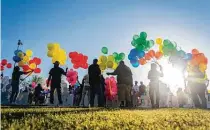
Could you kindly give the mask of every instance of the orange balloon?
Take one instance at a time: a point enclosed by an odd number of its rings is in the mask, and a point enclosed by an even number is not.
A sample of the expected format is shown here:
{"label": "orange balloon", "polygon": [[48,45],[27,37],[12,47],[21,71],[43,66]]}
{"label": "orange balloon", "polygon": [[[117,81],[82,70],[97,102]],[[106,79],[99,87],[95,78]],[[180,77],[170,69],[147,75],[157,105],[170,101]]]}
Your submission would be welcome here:
{"label": "orange balloon", "polygon": [[151,50],[147,53],[151,56],[149,57],[154,57],[155,55],[155,51],[153,50]]}
{"label": "orange balloon", "polygon": [[145,59],[148,60],[152,59],[151,58],[149,54],[147,52],[145,55]]}
{"label": "orange balloon", "polygon": [[142,57],[139,61],[140,64],[143,65],[147,63],[145,59],[143,58]]}
{"label": "orange balloon", "polygon": [[204,64],[208,64],[208,59],[205,57],[203,62]]}
{"label": "orange balloon", "polygon": [[199,54],[199,51],[197,49],[193,49],[192,52],[193,55]]}
{"label": "orange balloon", "polygon": [[161,52],[157,52],[156,51],[155,56],[156,59],[160,59],[163,55]]}

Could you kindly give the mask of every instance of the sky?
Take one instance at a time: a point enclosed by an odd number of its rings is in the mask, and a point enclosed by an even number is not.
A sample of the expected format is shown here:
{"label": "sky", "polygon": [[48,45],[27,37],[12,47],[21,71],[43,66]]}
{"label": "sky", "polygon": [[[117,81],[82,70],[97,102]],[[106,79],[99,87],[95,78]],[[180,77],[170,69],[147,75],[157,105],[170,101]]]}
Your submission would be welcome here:
{"label": "sky", "polygon": [[[3,59],[7,59],[12,62],[13,53],[17,46],[17,41],[20,39],[24,44],[21,48],[24,52],[27,48],[33,50],[33,56],[39,57],[43,60],[41,66],[42,71],[41,75],[47,78],[49,70],[52,66],[51,59],[47,57],[47,44],[51,42],[59,42],[61,47],[65,49],[67,53],[75,51],[88,55],[89,59],[89,64],[91,64],[93,59],[98,57],[102,54],[100,50],[104,46],[108,47],[110,55],[114,52],[123,52],[127,54],[133,48],[130,43],[134,34],[138,34],[142,31],[147,32],[149,39],[155,39],[159,37],[176,41],[179,46],[187,52],[191,52],[191,49],[196,48],[210,58],[210,54],[209,50],[210,46],[210,36],[209,38],[210,30],[210,0],[178,0],[174,1],[164,0],[149,0],[145,1],[137,0],[108,0],[104,1],[94,0],[15,0],[2,0],[1,7],[1,58]],[[132,69],[134,80],[144,81],[148,84],[147,75],[149,69],[149,65],[146,65],[135,68],[132,67],[127,59],[126,64],[130,66]],[[80,80],[87,71],[87,70],[78,69]],[[5,75],[11,75],[11,70],[5,70]],[[67,62],[70,69],[72,66],[69,59]],[[210,74],[209,68],[207,72],[209,76]]]}

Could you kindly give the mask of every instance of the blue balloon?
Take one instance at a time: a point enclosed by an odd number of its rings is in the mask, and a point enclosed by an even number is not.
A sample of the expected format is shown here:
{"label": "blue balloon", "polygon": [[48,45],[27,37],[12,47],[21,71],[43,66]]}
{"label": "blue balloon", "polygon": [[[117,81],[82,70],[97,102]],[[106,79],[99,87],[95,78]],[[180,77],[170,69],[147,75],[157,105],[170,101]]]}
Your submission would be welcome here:
{"label": "blue balloon", "polygon": [[128,56],[129,61],[130,60],[137,60],[137,57],[136,56],[132,56],[130,53]]}
{"label": "blue balloon", "polygon": [[139,64],[138,60],[131,60],[130,63],[131,63],[133,67],[137,68],[139,65]]}
{"label": "blue balloon", "polygon": [[14,56],[13,59],[14,62],[20,62],[21,60],[21,58],[17,56]]}
{"label": "blue balloon", "polygon": [[131,50],[130,53],[131,56],[134,57],[138,55],[138,50],[134,48],[134,49]]}
{"label": "blue balloon", "polygon": [[187,53],[185,56],[186,58],[185,59],[187,60],[191,60],[192,58],[192,54],[191,53]]}
{"label": "blue balloon", "polygon": [[140,50],[139,52],[138,50],[138,54],[137,57],[139,58],[143,58],[145,56],[145,52]]}
{"label": "blue balloon", "polygon": [[15,56],[17,56],[19,52],[23,52],[20,50],[15,50],[14,52]]}

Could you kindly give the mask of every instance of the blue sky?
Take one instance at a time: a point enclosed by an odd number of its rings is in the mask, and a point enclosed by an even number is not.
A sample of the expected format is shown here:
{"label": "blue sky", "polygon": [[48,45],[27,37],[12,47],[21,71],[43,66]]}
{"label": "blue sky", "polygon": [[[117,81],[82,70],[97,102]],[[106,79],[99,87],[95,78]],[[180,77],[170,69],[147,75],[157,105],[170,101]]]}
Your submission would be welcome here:
{"label": "blue sky", "polygon": [[[1,57],[8,59],[12,62],[13,53],[16,48],[17,39],[21,39],[24,45],[21,50],[32,49],[34,53],[34,56],[41,57],[43,62],[41,66],[42,70],[42,75],[46,77],[50,68],[52,66],[51,61],[47,56],[47,44],[50,42],[59,42],[62,48],[64,48],[66,52],[77,51],[89,56],[89,63],[91,63],[93,58],[97,57],[101,54],[100,49],[104,46],[108,47],[110,53],[115,52],[125,52],[126,54],[133,48],[130,44],[133,35],[143,31],[148,32],[148,38],[154,39],[158,37],[167,38],[175,41],[187,52],[194,48],[197,48],[210,58],[210,54],[209,50],[210,46],[210,36],[209,38],[210,30],[210,1],[206,0],[178,0],[174,1],[164,0],[149,0],[145,1],[141,0],[107,0],[105,1],[93,0],[15,0],[2,0],[1,7],[2,5],[2,22],[2,48],[2,53]],[[146,80],[149,65],[145,65],[135,69],[131,68],[134,74],[134,79],[139,80]],[[79,70],[80,77],[87,72],[84,70]],[[11,70],[6,70],[4,75],[11,75]],[[69,59],[68,59],[69,68],[72,68]]]}

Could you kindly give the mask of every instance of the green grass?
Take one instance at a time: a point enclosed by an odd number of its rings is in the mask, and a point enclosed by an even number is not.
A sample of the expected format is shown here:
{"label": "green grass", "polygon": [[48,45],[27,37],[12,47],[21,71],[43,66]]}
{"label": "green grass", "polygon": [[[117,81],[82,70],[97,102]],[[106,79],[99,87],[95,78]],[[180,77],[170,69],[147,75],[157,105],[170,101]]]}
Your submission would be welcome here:
{"label": "green grass", "polygon": [[210,130],[210,110],[188,109],[170,109],[170,108],[151,110],[152,109],[144,110],[127,110],[113,109],[91,108],[93,109],[85,108],[48,108],[2,108],[1,112],[2,116],[1,129],[25,129],[32,130],[37,129],[41,130],[52,129],[80,129],[82,130],[86,129],[95,130],[99,129],[106,130],[120,129],[133,130],[169,130],[174,129],[191,130]]}

